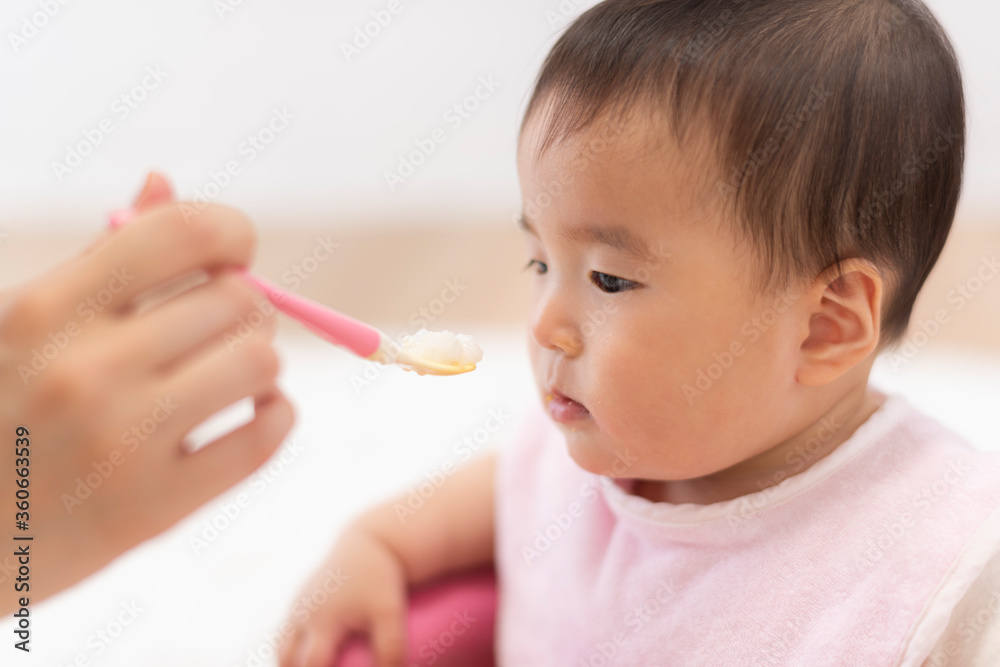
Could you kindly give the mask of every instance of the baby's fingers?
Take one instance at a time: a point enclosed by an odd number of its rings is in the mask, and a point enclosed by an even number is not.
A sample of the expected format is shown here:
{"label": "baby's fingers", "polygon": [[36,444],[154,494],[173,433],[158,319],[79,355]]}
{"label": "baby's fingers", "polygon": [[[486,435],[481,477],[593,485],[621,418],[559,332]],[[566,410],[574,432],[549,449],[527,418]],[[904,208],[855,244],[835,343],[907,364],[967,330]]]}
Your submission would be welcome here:
{"label": "baby's fingers", "polygon": [[314,627],[301,627],[289,638],[282,645],[279,651],[279,667],[333,667],[333,659],[346,633],[342,627],[334,626],[328,628]]}
{"label": "baby's fingers", "polygon": [[405,601],[400,600],[384,603],[373,613],[369,635],[371,647],[375,655],[379,667],[403,667],[406,658],[407,648],[407,639],[405,611]]}
{"label": "baby's fingers", "polygon": [[306,640],[302,648],[302,660],[298,667],[334,667],[333,659],[337,651],[336,639],[331,632],[324,629],[313,628],[307,631]]}

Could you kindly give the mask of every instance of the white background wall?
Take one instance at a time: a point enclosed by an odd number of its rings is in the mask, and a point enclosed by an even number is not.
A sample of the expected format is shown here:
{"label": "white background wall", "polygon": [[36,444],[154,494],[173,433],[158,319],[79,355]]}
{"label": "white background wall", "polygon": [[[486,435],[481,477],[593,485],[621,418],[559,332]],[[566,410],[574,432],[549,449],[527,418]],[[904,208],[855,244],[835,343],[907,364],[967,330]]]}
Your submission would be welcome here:
{"label": "white background wall", "polygon": [[[500,221],[519,208],[514,160],[515,130],[534,75],[562,25],[551,20],[561,12],[575,17],[591,0],[509,0],[493,2],[446,0],[401,0],[402,12],[349,63],[339,48],[389,0],[326,2],[315,0],[61,0],[5,0],[0,15],[0,229],[62,225],[100,226],[107,210],[128,201],[148,167],[164,169],[176,182],[182,196],[191,197],[229,160],[241,161],[242,171],[218,198],[249,211],[263,225],[284,225],[303,218],[334,227],[383,220],[402,221],[479,222],[493,215]],[[998,153],[1000,149],[1000,41],[995,38],[1000,6],[975,0],[930,0],[931,5],[953,37],[965,67],[971,125],[965,207],[979,218],[1000,208]],[[384,173],[397,166],[398,156],[441,125],[446,128],[447,142],[394,193],[386,186]],[[108,117],[115,128],[76,170],[59,180],[51,166]],[[251,163],[237,149],[247,136],[265,127],[275,107],[287,109],[296,119]],[[502,85],[458,128],[443,121],[445,110],[472,93],[480,76],[493,77]],[[141,82],[147,67],[160,67],[168,76],[123,120],[112,105]],[[25,45],[10,43],[43,3],[59,10]],[[239,4],[231,11],[218,11],[224,2]]]}

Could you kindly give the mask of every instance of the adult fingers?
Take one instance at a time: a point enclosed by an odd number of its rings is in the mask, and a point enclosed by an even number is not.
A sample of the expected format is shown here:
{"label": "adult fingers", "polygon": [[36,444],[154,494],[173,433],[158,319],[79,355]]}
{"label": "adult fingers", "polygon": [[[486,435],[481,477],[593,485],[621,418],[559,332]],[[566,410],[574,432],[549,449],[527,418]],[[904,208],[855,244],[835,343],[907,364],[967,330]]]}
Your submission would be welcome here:
{"label": "adult fingers", "polygon": [[[139,192],[133,201],[132,207],[135,212],[144,211],[158,205],[167,203],[173,200],[174,196],[170,183],[165,176],[156,172],[149,172]],[[117,230],[106,226],[104,234],[88,246],[80,255],[67,262],[67,266],[74,265],[83,258],[87,257],[108,243]]]}
{"label": "adult fingers", "polygon": [[197,270],[212,270],[227,266],[244,267],[251,262],[256,243],[256,233],[250,220],[242,213],[229,207],[214,205],[201,206],[183,202],[162,204],[137,215],[135,220],[111,235],[109,240],[80,261],[60,269],[40,279],[38,287],[52,295],[51,299],[68,308],[89,298],[98,300],[109,310],[122,312],[127,310],[132,301],[146,291]]}
{"label": "adult fingers", "polygon": [[227,330],[236,329],[229,340],[232,345],[242,344],[254,330],[263,329],[273,338],[277,323],[276,311],[267,298],[235,272],[225,272],[212,278],[206,283],[195,287],[128,320],[120,329],[121,353],[124,358],[137,360],[133,365],[139,371],[161,366],[206,345],[211,339],[222,336]]}
{"label": "adult fingers", "polygon": [[189,511],[200,506],[243,479],[263,464],[277,449],[286,437],[294,422],[295,414],[292,405],[279,390],[255,400],[255,417],[252,421],[193,453],[183,456],[176,470],[178,491],[187,501]]}
{"label": "adult fingers", "polygon": [[171,421],[171,427],[165,431],[168,438],[180,437],[196,425],[228,406],[246,397],[265,397],[275,391],[275,382],[280,370],[280,360],[272,345],[273,331],[261,329],[252,333],[250,337],[235,344],[230,340],[221,340],[196,353],[193,358],[186,359],[170,371],[167,379],[158,385],[158,395],[169,397],[178,404],[177,414],[181,418]]}
{"label": "adult fingers", "polygon": [[141,212],[154,207],[158,205],[167,203],[174,199],[174,195],[170,184],[166,177],[159,173],[154,171],[149,173],[145,182],[139,194],[135,199],[133,203],[133,209],[137,212]]}

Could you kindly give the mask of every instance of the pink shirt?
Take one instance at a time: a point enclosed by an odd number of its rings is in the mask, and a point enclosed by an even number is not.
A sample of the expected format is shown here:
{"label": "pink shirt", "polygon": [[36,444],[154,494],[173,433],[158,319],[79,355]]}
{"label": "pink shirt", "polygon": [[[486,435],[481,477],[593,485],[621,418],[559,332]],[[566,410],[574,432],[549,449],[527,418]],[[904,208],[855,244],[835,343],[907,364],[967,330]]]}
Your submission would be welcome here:
{"label": "pink shirt", "polygon": [[885,402],[845,443],[804,471],[762,491],[711,505],[654,503],[625,491],[628,485],[582,471],[568,456],[562,435],[539,409],[523,423],[519,437],[499,456],[496,553],[501,595],[496,639],[499,665],[597,667],[605,665],[866,665],[920,665],[943,646],[950,617],[985,568],[1000,546],[1000,454],[979,452],[898,396],[880,395]]}

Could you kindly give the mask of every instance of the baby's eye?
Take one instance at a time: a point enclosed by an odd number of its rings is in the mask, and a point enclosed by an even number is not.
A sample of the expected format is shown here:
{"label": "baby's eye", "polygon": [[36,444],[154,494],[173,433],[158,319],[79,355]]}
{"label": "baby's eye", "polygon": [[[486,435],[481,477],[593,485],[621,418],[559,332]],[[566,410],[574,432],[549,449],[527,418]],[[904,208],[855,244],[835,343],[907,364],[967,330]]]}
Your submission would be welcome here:
{"label": "baby's eye", "polygon": [[601,290],[608,293],[615,293],[633,289],[638,286],[637,282],[621,278],[608,274],[595,271],[591,271],[591,281]]}
{"label": "baby's eye", "polygon": [[547,272],[547,264],[538,260],[531,259],[523,269],[526,270],[533,266],[533,265],[537,267],[536,273],[543,274]]}

